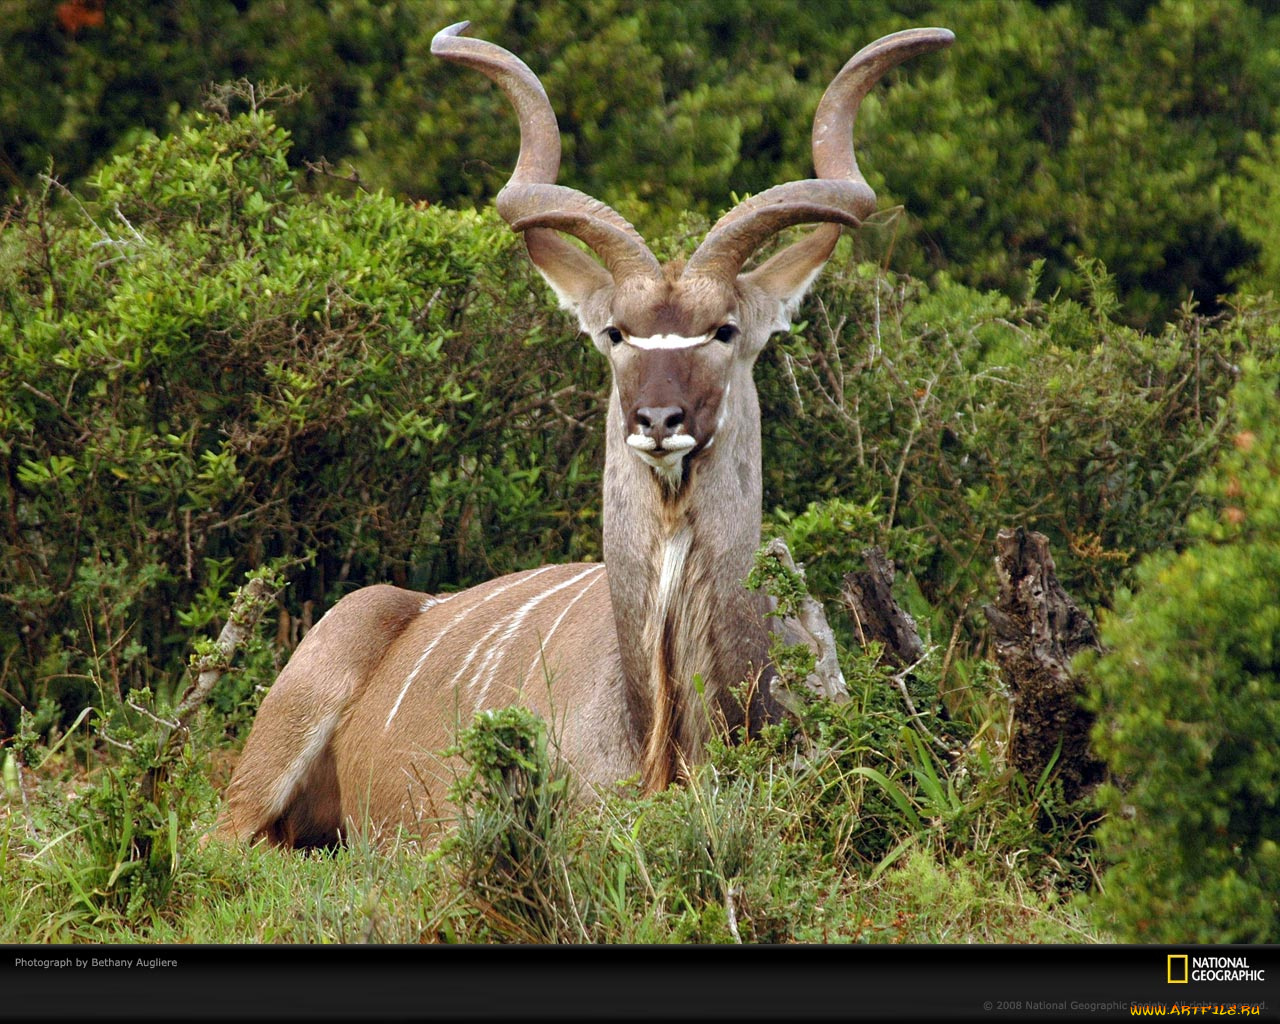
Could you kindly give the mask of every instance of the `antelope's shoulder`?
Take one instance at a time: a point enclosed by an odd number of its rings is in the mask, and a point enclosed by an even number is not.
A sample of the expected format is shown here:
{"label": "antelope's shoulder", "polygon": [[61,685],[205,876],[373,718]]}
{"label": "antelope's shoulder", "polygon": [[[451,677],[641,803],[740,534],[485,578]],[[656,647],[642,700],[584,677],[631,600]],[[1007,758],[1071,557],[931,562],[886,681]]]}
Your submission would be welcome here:
{"label": "antelope's shoulder", "polygon": [[331,655],[334,650],[346,652],[346,660],[354,662],[373,661],[379,658],[390,641],[402,634],[419,614],[428,595],[385,584],[362,587],[344,596],[330,608],[307,634],[297,654],[304,654],[306,648],[325,642]]}

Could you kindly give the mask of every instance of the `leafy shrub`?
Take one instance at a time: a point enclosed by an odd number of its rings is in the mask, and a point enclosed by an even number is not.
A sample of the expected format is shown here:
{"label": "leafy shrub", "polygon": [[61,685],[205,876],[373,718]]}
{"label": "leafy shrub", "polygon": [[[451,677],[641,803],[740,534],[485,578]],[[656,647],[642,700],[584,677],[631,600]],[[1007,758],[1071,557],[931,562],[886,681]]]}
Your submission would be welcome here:
{"label": "leafy shrub", "polygon": [[1256,254],[1250,265],[1239,268],[1237,280],[1259,294],[1266,292],[1280,295],[1280,245],[1272,226],[1280,222],[1280,131],[1266,140],[1257,132],[1248,137],[1248,155],[1241,160],[1240,173],[1223,180],[1223,191],[1227,198],[1227,215],[1240,232],[1256,247]]}
{"label": "leafy shrub", "polygon": [[106,157],[126,149],[146,132],[168,133],[185,111],[195,110],[208,83],[229,81],[248,74],[257,82],[288,81],[306,92],[283,117],[302,148],[300,156],[336,155],[348,148],[355,112],[403,56],[403,41],[419,18],[407,5],[372,4],[367,0],[334,0],[324,5],[287,0],[273,7],[225,0],[192,0],[180,6],[157,6],[144,0],[113,0],[110,4],[73,2],[54,4],[5,3],[0,8],[0,48],[7,57],[0,69],[0,121],[6,128],[0,143],[0,193],[27,186],[50,167],[61,180],[78,182]]}
{"label": "leafy shrub", "polygon": [[[91,678],[99,692],[94,706],[83,709],[72,730],[88,717],[94,732],[110,755],[91,767],[84,788],[68,801],[54,799],[51,820],[55,836],[30,855],[30,862],[43,877],[40,886],[54,892],[61,909],[52,928],[107,921],[153,922],[172,910],[171,897],[180,890],[179,873],[190,875],[183,863],[200,829],[197,819],[209,809],[214,793],[206,738],[193,744],[189,728],[209,690],[227,670],[240,647],[256,642],[259,623],[282,583],[272,571],[256,572],[233,598],[227,626],[217,640],[197,641],[191,660],[191,688],[179,704],[157,703],[145,687],[126,696],[107,687],[99,673]],[[13,750],[6,755],[6,797],[23,796],[22,765],[40,751],[30,717],[24,710]],[[40,753],[41,768],[58,747]]]}
{"label": "leafy shrub", "polygon": [[901,0],[802,6],[778,1],[687,3],[478,0],[434,4],[427,18],[414,5],[286,0],[271,6],[196,0],[170,10],[137,0],[112,0],[99,24],[60,29],[52,7],[8,2],[0,19],[0,116],[6,189],[28,186],[49,166],[70,182],[147,131],[170,131],[207,82],[238,78],[294,83],[307,94],[282,117],[299,144],[293,160],[350,160],[363,180],[399,195],[485,206],[512,166],[518,132],[502,95],[428,53],[436,30],[468,17],[481,35],[516,50],[541,74],[559,116],[565,141],[564,181],[622,207],[651,238],[678,232],[679,210],[711,218],[730,204],[730,189],[751,193],[810,174],[808,126],[822,89],[850,54],[880,35],[918,24],[945,24],[958,34],[952,53],[910,63],[869,97],[857,131],[864,167],[888,207],[901,202],[912,215],[895,221],[894,267],[925,278],[940,270],[971,286],[1020,294],[1036,260],[1045,260],[1045,292],[1085,286],[1074,268],[1082,255],[1101,259],[1115,270],[1124,321],[1158,327],[1193,294],[1210,313],[1250,254],[1261,218],[1225,217],[1222,184],[1247,172],[1250,133],[1268,140],[1280,129],[1280,68],[1274,46],[1278,16],[1264,5],[1233,0],[1162,0],[1117,6],[1079,0],[1032,4],[1006,0],[961,4]]}
{"label": "leafy shrub", "polygon": [[515,237],[494,218],[408,207],[383,196],[300,194],[286,162],[289,139],[265,110],[254,108],[233,117],[197,116],[167,139],[149,139],[96,175],[93,198],[55,210],[56,186],[17,209],[0,249],[0,445],[4,564],[0,572],[0,723],[13,725],[17,702],[34,709],[43,699],[74,709],[92,697],[87,679],[100,668],[115,689],[172,687],[190,631],[207,626],[228,579],[267,561],[294,565],[284,642],[345,589],[382,578],[429,588],[468,582],[547,559],[598,552],[598,542],[579,527],[597,487],[594,434],[572,425],[591,416],[586,388],[601,372],[578,345],[562,353]]}
{"label": "leafy shrub", "polygon": [[548,748],[547,724],[525,709],[515,706],[478,714],[471,725],[461,731],[451,753],[461,757],[467,768],[452,785],[449,796],[459,810],[457,830],[444,838],[440,853],[451,864],[459,885],[492,937],[518,941],[570,941],[586,937],[573,929],[581,918],[565,867],[572,858],[566,844],[569,834],[570,778]]}
{"label": "leafy shrub", "polygon": [[1065,588],[1088,605],[1105,607],[1140,555],[1179,543],[1187,515],[1201,503],[1193,482],[1213,458],[1228,423],[1222,404],[1236,379],[1236,365],[1244,353],[1274,360],[1278,342],[1271,308],[1257,304],[1232,319],[1208,320],[1189,311],[1154,336],[1118,323],[1114,282],[1096,262],[1079,266],[1091,283],[1087,304],[1063,298],[1017,301],[942,281],[932,287],[841,259],[839,253],[815,291],[806,325],[766,349],[759,374],[763,414],[765,503],[802,560],[818,557],[818,591],[829,600],[852,554],[874,542],[884,547],[924,594],[939,637],[965,618],[968,639],[985,629],[972,613],[981,594],[992,592],[991,551],[999,528],[1023,525],[1049,535]]}
{"label": "leafy shrub", "polygon": [[207,760],[185,744],[174,756],[164,752],[160,733],[146,716],[151,694],[144,689],[133,694],[128,702],[113,703],[109,697],[102,700],[109,710],[96,723],[98,734],[114,745],[116,756],[102,765],[68,814],[75,828],[61,837],[69,849],[47,849],[41,862],[52,880],[66,891],[69,908],[87,917],[116,915],[142,921],[166,907],[178,876],[181,849],[192,840],[192,812],[208,802],[209,781]]}
{"label": "leafy shrub", "polygon": [[1203,480],[1202,488],[1215,504],[1192,517],[1186,549],[1148,557],[1139,567],[1136,593],[1123,595],[1102,627],[1109,653],[1092,664],[1100,718],[1094,740],[1115,773],[1115,783],[1103,793],[1109,816],[1100,833],[1101,848],[1111,864],[1099,904],[1107,924],[1128,940],[1162,942],[1275,942],[1280,936],[1280,747],[1280,608],[1275,599],[1275,582],[1280,576],[1280,426],[1277,422],[1277,379],[1254,366],[1234,393],[1234,441]]}
{"label": "leafy shrub", "polygon": [[1219,177],[1233,173],[1246,150],[1247,131],[1274,131],[1276,51],[1256,41],[1275,16],[1232,0],[1161,0],[1102,18],[1097,5],[1064,2],[1032,6],[1005,2],[941,6],[931,13],[958,33],[953,55],[939,74],[924,74],[896,102],[892,117],[914,130],[890,135],[874,166],[909,169],[890,188],[916,219],[904,229],[922,244],[908,249],[904,269],[938,268],[969,284],[1018,294],[1036,260],[1044,260],[1046,289],[1082,293],[1089,283],[1076,272],[1079,258],[1100,259],[1115,271],[1123,321],[1156,329],[1193,295],[1211,312],[1228,286],[1228,274],[1249,255],[1241,233],[1223,218]]}

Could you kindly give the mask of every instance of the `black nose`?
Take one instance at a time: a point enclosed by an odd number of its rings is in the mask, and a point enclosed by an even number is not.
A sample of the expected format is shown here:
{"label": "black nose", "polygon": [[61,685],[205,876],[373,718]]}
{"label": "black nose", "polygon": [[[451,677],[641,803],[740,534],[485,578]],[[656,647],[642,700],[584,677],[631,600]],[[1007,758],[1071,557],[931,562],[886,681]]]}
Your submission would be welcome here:
{"label": "black nose", "polygon": [[636,409],[634,414],[635,424],[645,436],[651,437],[660,445],[669,436],[675,433],[685,420],[685,412],[681,407],[669,406],[667,407],[642,407]]}

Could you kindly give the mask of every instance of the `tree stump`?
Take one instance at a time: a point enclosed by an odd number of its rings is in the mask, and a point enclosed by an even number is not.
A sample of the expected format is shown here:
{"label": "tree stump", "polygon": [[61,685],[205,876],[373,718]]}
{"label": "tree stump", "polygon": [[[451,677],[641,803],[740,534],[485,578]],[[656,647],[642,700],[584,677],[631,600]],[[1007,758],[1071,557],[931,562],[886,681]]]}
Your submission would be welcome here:
{"label": "tree stump", "polygon": [[[879,547],[873,547],[862,552],[869,569],[846,574],[843,579],[842,597],[857,629],[859,642],[865,647],[872,641],[881,644],[881,661],[896,670],[889,678],[902,698],[913,725],[925,739],[953,760],[957,755],[951,744],[931,731],[916,706],[912,691],[918,681],[913,669],[923,660],[927,652],[912,616],[899,605],[891,593],[896,568]],[[946,717],[945,708],[939,708],[942,718]],[[936,699],[936,694],[930,694],[930,704]]]}
{"label": "tree stump", "polygon": [[1084,682],[1070,673],[1070,661],[1084,649],[1101,650],[1095,626],[1060,586],[1046,536],[1019,528],[999,531],[995,563],[999,586],[997,601],[983,608],[994,636],[996,661],[1013,698],[1014,728],[1010,751],[1013,763],[1033,785],[1060,749],[1056,766],[1066,799],[1073,800],[1095,787],[1103,779],[1104,765],[1092,755],[1088,738],[1095,717],[1081,706]]}
{"label": "tree stump", "polygon": [[896,568],[880,548],[874,547],[863,551],[868,570],[848,573],[843,578],[843,598],[856,626],[860,643],[881,642],[885,660],[894,667],[899,669],[914,665],[924,657],[925,649],[912,616],[898,605],[891,592]]}

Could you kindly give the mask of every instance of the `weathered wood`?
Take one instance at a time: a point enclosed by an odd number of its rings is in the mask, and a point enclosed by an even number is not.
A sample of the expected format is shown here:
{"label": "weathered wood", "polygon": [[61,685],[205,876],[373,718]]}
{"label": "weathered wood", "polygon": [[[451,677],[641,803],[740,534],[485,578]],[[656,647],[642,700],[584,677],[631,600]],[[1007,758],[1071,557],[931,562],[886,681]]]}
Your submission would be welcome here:
{"label": "weathered wood", "polygon": [[[836,641],[822,605],[805,591],[794,613],[783,617],[784,634],[789,640],[797,639],[810,648],[815,658],[814,671],[806,677],[805,684],[810,691],[818,696],[837,701],[848,700],[847,686],[839,665]],[[780,538],[772,538],[765,547],[764,554],[777,560],[786,569],[800,578],[802,583],[805,579],[803,567],[796,563],[786,543]]]}
{"label": "weathered wood", "polygon": [[857,628],[859,641],[864,646],[875,640],[882,645],[885,659],[892,667],[900,669],[915,665],[923,658],[926,652],[913,618],[898,605],[891,592],[896,568],[879,547],[873,547],[862,552],[868,570],[848,573],[843,578],[843,598]]}
{"label": "weathered wood", "polygon": [[1013,698],[1014,732],[1011,743],[1011,760],[1029,781],[1036,782],[1062,745],[1056,767],[1066,799],[1075,799],[1101,782],[1105,766],[1090,752],[1089,735],[1095,717],[1080,704],[1085,682],[1070,671],[1070,662],[1081,650],[1101,648],[1095,626],[1060,585],[1046,536],[1019,528],[1001,530],[997,538],[996,571],[1000,589],[995,603],[983,607],[993,634],[996,661]]}
{"label": "weathered wood", "polygon": [[[898,604],[891,591],[896,568],[879,547],[872,547],[862,552],[868,570],[845,574],[843,581],[842,596],[855,625],[859,641],[864,646],[877,641],[881,648],[880,660],[895,670],[889,678],[901,697],[913,725],[925,739],[952,760],[958,755],[952,744],[929,729],[924,715],[918,711],[911,692],[917,678],[913,671],[924,659],[928,653],[911,615]],[[947,716],[944,708],[939,708],[943,718]]]}

